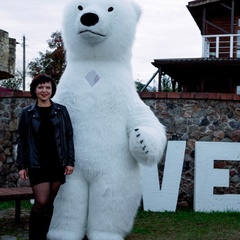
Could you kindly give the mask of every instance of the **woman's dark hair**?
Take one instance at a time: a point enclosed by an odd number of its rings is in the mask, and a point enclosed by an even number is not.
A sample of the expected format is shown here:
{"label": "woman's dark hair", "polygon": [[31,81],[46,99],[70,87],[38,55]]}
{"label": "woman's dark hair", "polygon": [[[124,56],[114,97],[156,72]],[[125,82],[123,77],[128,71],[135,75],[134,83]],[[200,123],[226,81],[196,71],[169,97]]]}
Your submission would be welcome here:
{"label": "woman's dark hair", "polygon": [[37,86],[40,84],[51,82],[52,88],[52,93],[51,98],[55,95],[56,91],[56,84],[54,80],[49,76],[45,74],[40,74],[36,76],[35,76],[30,85],[30,92],[33,99],[37,99],[37,96],[35,92]]}

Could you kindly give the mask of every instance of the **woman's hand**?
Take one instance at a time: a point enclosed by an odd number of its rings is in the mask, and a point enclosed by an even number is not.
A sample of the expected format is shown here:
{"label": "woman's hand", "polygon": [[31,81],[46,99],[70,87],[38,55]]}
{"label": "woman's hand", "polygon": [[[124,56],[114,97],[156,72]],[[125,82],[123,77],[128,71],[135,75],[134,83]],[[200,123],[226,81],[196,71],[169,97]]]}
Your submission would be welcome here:
{"label": "woman's hand", "polygon": [[65,169],[65,175],[69,175],[73,173],[74,169],[74,167],[70,166],[66,166]]}
{"label": "woman's hand", "polygon": [[27,175],[27,171],[24,169],[19,171],[19,175],[22,180],[27,180],[28,179]]}

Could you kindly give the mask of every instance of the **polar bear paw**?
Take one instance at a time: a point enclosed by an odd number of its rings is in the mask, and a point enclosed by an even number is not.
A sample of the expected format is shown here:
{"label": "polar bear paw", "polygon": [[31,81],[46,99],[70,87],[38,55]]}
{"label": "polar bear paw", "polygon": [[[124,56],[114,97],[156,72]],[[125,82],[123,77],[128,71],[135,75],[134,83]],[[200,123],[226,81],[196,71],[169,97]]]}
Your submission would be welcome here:
{"label": "polar bear paw", "polygon": [[161,159],[161,157],[165,147],[165,137],[166,139],[165,134],[161,136],[162,132],[158,132],[157,129],[154,129],[150,127],[144,127],[146,126],[142,127],[138,127],[133,130],[130,135],[129,144],[130,150],[135,159],[140,163],[146,164],[149,165],[156,163],[158,163]]}

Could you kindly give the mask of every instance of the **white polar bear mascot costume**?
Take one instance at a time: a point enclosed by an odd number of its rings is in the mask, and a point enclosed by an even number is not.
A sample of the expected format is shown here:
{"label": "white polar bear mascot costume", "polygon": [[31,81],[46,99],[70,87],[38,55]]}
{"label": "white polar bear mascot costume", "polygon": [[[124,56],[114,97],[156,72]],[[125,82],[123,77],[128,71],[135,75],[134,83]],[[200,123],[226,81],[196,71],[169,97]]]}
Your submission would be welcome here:
{"label": "white polar bear mascot costume", "polygon": [[55,202],[54,212],[47,239],[54,240],[82,240],[86,234],[89,240],[122,240],[131,230],[141,199],[141,183],[139,163],[150,165],[159,162],[165,149],[166,141],[165,128],[159,122],[151,110],[143,102],[137,94],[131,68],[131,52],[136,28],[141,12],[140,7],[131,0],[73,0],[67,5],[63,19],[63,29],[62,33],[67,57],[67,66],[58,86],[54,100],[68,107],[74,130],[75,155],[76,159],[74,174],[67,176],[66,183],[61,187]]}

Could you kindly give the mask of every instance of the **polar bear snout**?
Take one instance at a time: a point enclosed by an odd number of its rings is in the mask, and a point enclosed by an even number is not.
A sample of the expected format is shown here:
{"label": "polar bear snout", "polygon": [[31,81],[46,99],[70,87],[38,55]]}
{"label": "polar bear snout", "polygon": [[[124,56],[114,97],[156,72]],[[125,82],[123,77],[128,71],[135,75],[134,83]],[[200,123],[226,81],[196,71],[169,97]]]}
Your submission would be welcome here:
{"label": "polar bear snout", "polygon": [[87,27],[96,25],[99,21],[99,18],[97,14],[91,13],[85,13],[85,14],[81,16],[80,21],[84,26],[88,26]]}

